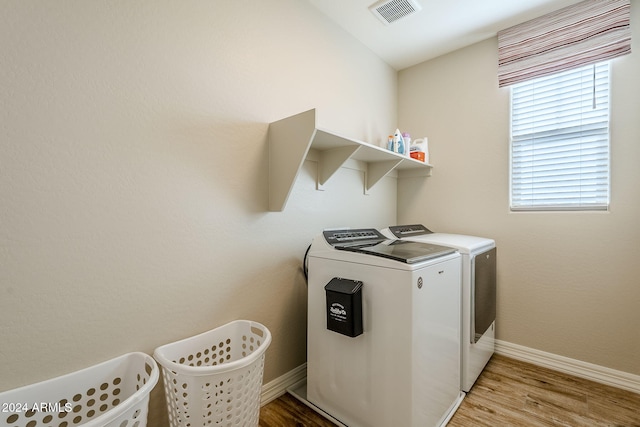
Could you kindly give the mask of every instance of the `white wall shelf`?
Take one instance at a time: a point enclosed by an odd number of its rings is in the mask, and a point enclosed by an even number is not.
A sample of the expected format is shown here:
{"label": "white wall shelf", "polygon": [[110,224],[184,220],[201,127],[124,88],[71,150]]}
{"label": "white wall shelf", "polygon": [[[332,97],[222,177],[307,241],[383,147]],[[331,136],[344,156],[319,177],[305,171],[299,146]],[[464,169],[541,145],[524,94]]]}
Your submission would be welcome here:
{"label": "white wall shelf", "polygon": [[269,211],[283,211],[303,163],[312,149],[317,155],[318,167],[317,188],[321,189],[335,173],[349,160],[361,161],[366,165],[365,174],[364,192],[368,193],[378,182],[392,171],[397,171],[399,178],[411,176],[430,176],[432,166],[423,162],[391,152],[385,149],[322,129],[316,127],[316,113],[314,109],[270,123],[268,132],[269,154]]}

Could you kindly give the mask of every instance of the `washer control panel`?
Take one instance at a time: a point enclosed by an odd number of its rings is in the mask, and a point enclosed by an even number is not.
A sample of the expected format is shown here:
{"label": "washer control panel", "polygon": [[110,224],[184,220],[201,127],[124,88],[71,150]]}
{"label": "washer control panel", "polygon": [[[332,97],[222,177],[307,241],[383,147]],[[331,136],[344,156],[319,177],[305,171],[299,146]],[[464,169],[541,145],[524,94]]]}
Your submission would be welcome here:
{"label": "washer control panel", "polygon": [[377,230],[373,228],[369,228],[365,229],[332,230],[323,230],[323,236],[329,244],[335,247],[342,247],[360,245],[375,244],[388,239]]}

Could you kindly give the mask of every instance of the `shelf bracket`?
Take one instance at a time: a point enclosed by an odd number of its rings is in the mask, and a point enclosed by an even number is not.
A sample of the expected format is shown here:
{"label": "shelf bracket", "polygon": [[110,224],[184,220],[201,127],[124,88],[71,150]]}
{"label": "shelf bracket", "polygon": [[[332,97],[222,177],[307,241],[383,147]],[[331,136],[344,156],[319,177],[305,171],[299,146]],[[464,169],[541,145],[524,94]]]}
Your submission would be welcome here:
{"label": "shelf bracket", "polygon": [[307,155],[316,132],[315,125],[315,109],[271,123],[268,130],[269,148],[269,211],[283,211],[303,162]]}
{"label": "shelf bracket", "polygon": [[322,151],[320,154],[318,165],[317,190],[324,190],[324,186],[327,182],[344,164],[349,158],[357,152],[360,146],[352,145],[354,146],[348,146]]}
{"label": "shelf bracket", "polygon": [[369,163],[367,169],[365,176],[365,194],[369,194],[369,191],[383,178],[397,166],[402,162],[402,159],[374,162]]}

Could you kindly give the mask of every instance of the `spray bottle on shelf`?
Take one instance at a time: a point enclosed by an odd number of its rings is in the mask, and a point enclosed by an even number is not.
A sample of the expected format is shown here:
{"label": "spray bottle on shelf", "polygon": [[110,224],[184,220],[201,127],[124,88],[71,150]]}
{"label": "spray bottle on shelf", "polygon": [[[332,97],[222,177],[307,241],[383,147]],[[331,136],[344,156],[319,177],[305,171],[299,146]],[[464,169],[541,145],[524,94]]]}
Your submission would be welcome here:
{"label": "spray bottle on shelf", "polygon": [[393,139],[393,151],[400,154],[404,154],[405,152],[405,146],[404,142],[403,137],[399,129],[396,129]]}
{"label": "spray bottle on shelf", "polygon": [[408,157],[410,157],[411,138],[409,133],[404,132],[402,134],[404,142],[404,148],[405,146],[404,153],[402,153]]}

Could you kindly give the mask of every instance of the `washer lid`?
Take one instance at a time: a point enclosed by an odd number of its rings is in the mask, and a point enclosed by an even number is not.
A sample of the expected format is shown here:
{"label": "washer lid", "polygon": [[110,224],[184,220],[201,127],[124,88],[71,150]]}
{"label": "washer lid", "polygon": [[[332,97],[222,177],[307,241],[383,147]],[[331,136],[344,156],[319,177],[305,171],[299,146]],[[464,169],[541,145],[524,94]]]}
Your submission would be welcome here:
{"label": "washer lid", "polygon": [[428,243],[394,240],[385,240],[380,242],[349,246],[335,246],[336,249],[360,253],[387,258],[410,264],[428,260],[456,252],[456,249]]}

